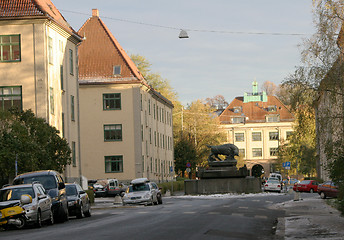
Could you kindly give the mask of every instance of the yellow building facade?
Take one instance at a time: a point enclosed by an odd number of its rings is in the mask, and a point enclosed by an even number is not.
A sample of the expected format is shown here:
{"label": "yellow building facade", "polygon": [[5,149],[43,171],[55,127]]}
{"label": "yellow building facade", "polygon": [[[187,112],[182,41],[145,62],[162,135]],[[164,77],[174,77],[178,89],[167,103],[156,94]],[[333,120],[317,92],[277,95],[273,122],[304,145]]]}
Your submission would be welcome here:
{"label": "yellow building facade", "polygon": [[81,177],[79,143],[78,77],[77,46],[81,41],[80,37],[68,24],[50,0],[34,0],[29,3],[25,1],[8,1],[1,3],[0,20],[0,43],[1,47],[0,56],[0,107],[5,110],[15,105],[21,109],[31,109],[37,117],[43,118],[52,126],[58,129],[63,137],[67,139],[73,152],[72,156],[73,160],[71,165],[67,167],[64,174],[67,181],[79,181]]}
{"label": "yellow building facade", "polygon": [[94,9],[92,13],[92,17],[88,19],[78,32],[82,36],[87,37],[79,47],[79,63],[81,143],[81,150],[83,159],[82,166],[83,174],[88,180],[115,178],[122,182],[128,183],[135,178],[146,177],[157,182],[168,181],[172,179],[171,167],[173,170],[173,149],[172,116],[173,106],[171,102],[149,86],[135,65],[99,17],[98,10]]}

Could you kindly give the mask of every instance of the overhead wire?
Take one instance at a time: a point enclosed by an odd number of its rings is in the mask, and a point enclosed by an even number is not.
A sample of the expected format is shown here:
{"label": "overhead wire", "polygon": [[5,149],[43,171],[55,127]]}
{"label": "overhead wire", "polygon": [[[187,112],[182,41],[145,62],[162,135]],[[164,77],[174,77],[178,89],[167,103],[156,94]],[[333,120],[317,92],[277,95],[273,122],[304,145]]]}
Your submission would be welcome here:
{"label": "overhead wire", "polygon": [[[112,20],[136,24],[148,26],[160,28],[170,29],[177,30],[183,30],[191,32],[206,32],[211,33],[232,34],[236,34],[257,35],[266,35],[287,36],[303,36],[310,35],[312,34],[304,33],[293,33],[273,32],[263,32],[243,31],[237,31],[217,30],[197,29],[185,28],[181,28],[169,26],[160,25],[131,20],[125,19],[116,18],[112,17],[102,16],[103,19],[107,19]],[[84,15],[89,16],[89,14],[80,12],[72,11],[68,10],[60,9],[60,11],[70,13]]]}

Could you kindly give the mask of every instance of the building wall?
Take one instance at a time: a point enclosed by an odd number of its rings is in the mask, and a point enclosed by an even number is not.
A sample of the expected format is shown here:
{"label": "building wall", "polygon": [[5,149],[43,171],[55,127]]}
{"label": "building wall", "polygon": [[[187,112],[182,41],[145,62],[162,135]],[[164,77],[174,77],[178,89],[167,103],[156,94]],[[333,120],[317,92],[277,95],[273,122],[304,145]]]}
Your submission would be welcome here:
{"label": "building wall", "polygon": [[[172,109],[167,107],[162,103],[154,98],[151,93],[140,84],[117,84],[95,85],[86,85],[80,84],[80,91],[81,131],[81,148],[83,159],[83,163],[82,167],[84,176],[89,179],[97,179],[116,178],[123,182],[129,183],[133,178],[146,177],[155,181],[163,181],[167,180],[167,167],[173,163],[173,152],[171,148],[158,147],[158,143],[154,138],[154,133],[159,132],[159,135],[172,138],[172,125],[164,123],[157,118],[156,105],[161,109],[165,109],[165,116],[168,112],[171,117]],[[122,124],[122,140],[110,142],[104,141],[104,124]],[[121,110],[103,110],[103,102],[102,98],[104,93],[121,93]],[[123,156],[123,172],[106,173],[105,168],[105,156],[114,156],[116,155]],[[161,165],[166,168],[161,168]]]}
{"label": "building wall", "polygon": [[[227,142],[235,144],[239,149],[245,149],[245,155],[244,159],[247,166],[250,170],[254,165],[258,164],[263,165],[266,177],[268,177],[269,173],[274,170],[272,167],[273,160],[277,159],[277,156],[270,156],[270,148],[278,148],[287,138],[287,132],[291,132],[293,131],[291,122],[277,122],[275,123],[258,123],[236,124],[223,124],[222,127],[227,134]],[[253,148],[258,148],[262,149],[262,156],[254,157],[252,152]],[[261,132],[261,141],[253,141],[252,136],[253,132]],[[270,132],[279,132],[279,140],[270,140],[269,135]],[[235,136],[236,133],[244,133],[244,141],[236,141]]]}
{"label": "building wall", "polygon": [[[0,77],[1,81],[0,86],[22,86],[22,105],[23,109],[30,109],[34,112],[36,116],[43,118],[52,126],[56,127],[61,133],[65,132],[65,137],[71,146],[75,141],[76,151],[75,149],[76,164],[67,167],[65,175],[67,181],[75,181],[80,179],[79,158],[79,145],[78,108],[78,87],[76,55],[74,57],[75,75],[69,75],[64,72],[65,89],[61,90],[60,73],[60,64],[66,70],[68,64],[67,53],[67,49],[72,49],[77,54],[76,43],[71,41],[72,38],[63,30],[49,21],[45,20],[19,20],[15,21],[0,21],[0,35],[20,34],[21,44],[21,62],[16,62],[0,63]],[[66,117],[63,130],[62,112],[66,116],[71,116],[70,99],[70,95],[75,96],[75,121],[72,121]],[[49,37],[51,38],[52,48],[51,52],[53,56],[52,61],[49,61]],[[63,47],[60,50],[60,41]]]}

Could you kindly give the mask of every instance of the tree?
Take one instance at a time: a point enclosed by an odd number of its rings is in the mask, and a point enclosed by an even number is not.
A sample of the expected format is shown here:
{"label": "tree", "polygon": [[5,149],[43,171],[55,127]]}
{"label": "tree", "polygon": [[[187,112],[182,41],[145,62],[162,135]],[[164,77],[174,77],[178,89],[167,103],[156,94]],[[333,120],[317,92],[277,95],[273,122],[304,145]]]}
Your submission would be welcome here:
{"label": "tree", "polygon": [[163,79],[160,74],[152,72],[150,66],[151,68],[151,65],[148,60],[144,57],[139,55],[134,55],[134,54],[130,56],[132,60],[135,64],[147,82],[148,84],[165,97],[174,103],[174,102],[178,101],[177,98],[177,94],[171,86],[168,80],[167,79]]}
{"label": "tree", "polygon": [[275,95],[275,91],[277,87],[274,83],[269,81],[265,81],[262,86],[261,89],[266,92],[266,94],[270,96]]}
{"label": "tree", "polygon": [[11,111],[0,111],[0,170],[3,178],[2,181],[7,180],[15,176],[15,163],[17,160],[17,169],[18,173],[22,173],[30,171],[49,169],[55,170],[61,172],[64,170],[66,165],[71,163],[71,151],[67,141],[59,136],[59,131],[55,128],[46,123],[44,119],[35,117],[31,110],[21,111],[12,109]]}
{"label": "tree", "polygon": [[228,103],[225,99],[223,95],[217,95],[211,98],[206,98],[205,102],[212,108],[219,110],[225,109],[229,104]]}

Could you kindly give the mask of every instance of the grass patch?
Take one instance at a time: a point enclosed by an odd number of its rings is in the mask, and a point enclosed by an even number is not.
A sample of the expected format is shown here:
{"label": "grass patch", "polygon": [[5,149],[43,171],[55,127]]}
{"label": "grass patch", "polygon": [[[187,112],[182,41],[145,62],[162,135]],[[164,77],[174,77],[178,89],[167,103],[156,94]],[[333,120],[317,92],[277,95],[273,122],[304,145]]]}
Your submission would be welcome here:
{"label": "grass patch", "polygon": [[173,192],[178,191],[184,191],[184,180],[177,180],[179,181],[168,182],[160,183],[158,184],[159,188],[161,188],[162,193],[165,194],[168,189],[172,194],[172,183],[173,185]]}

